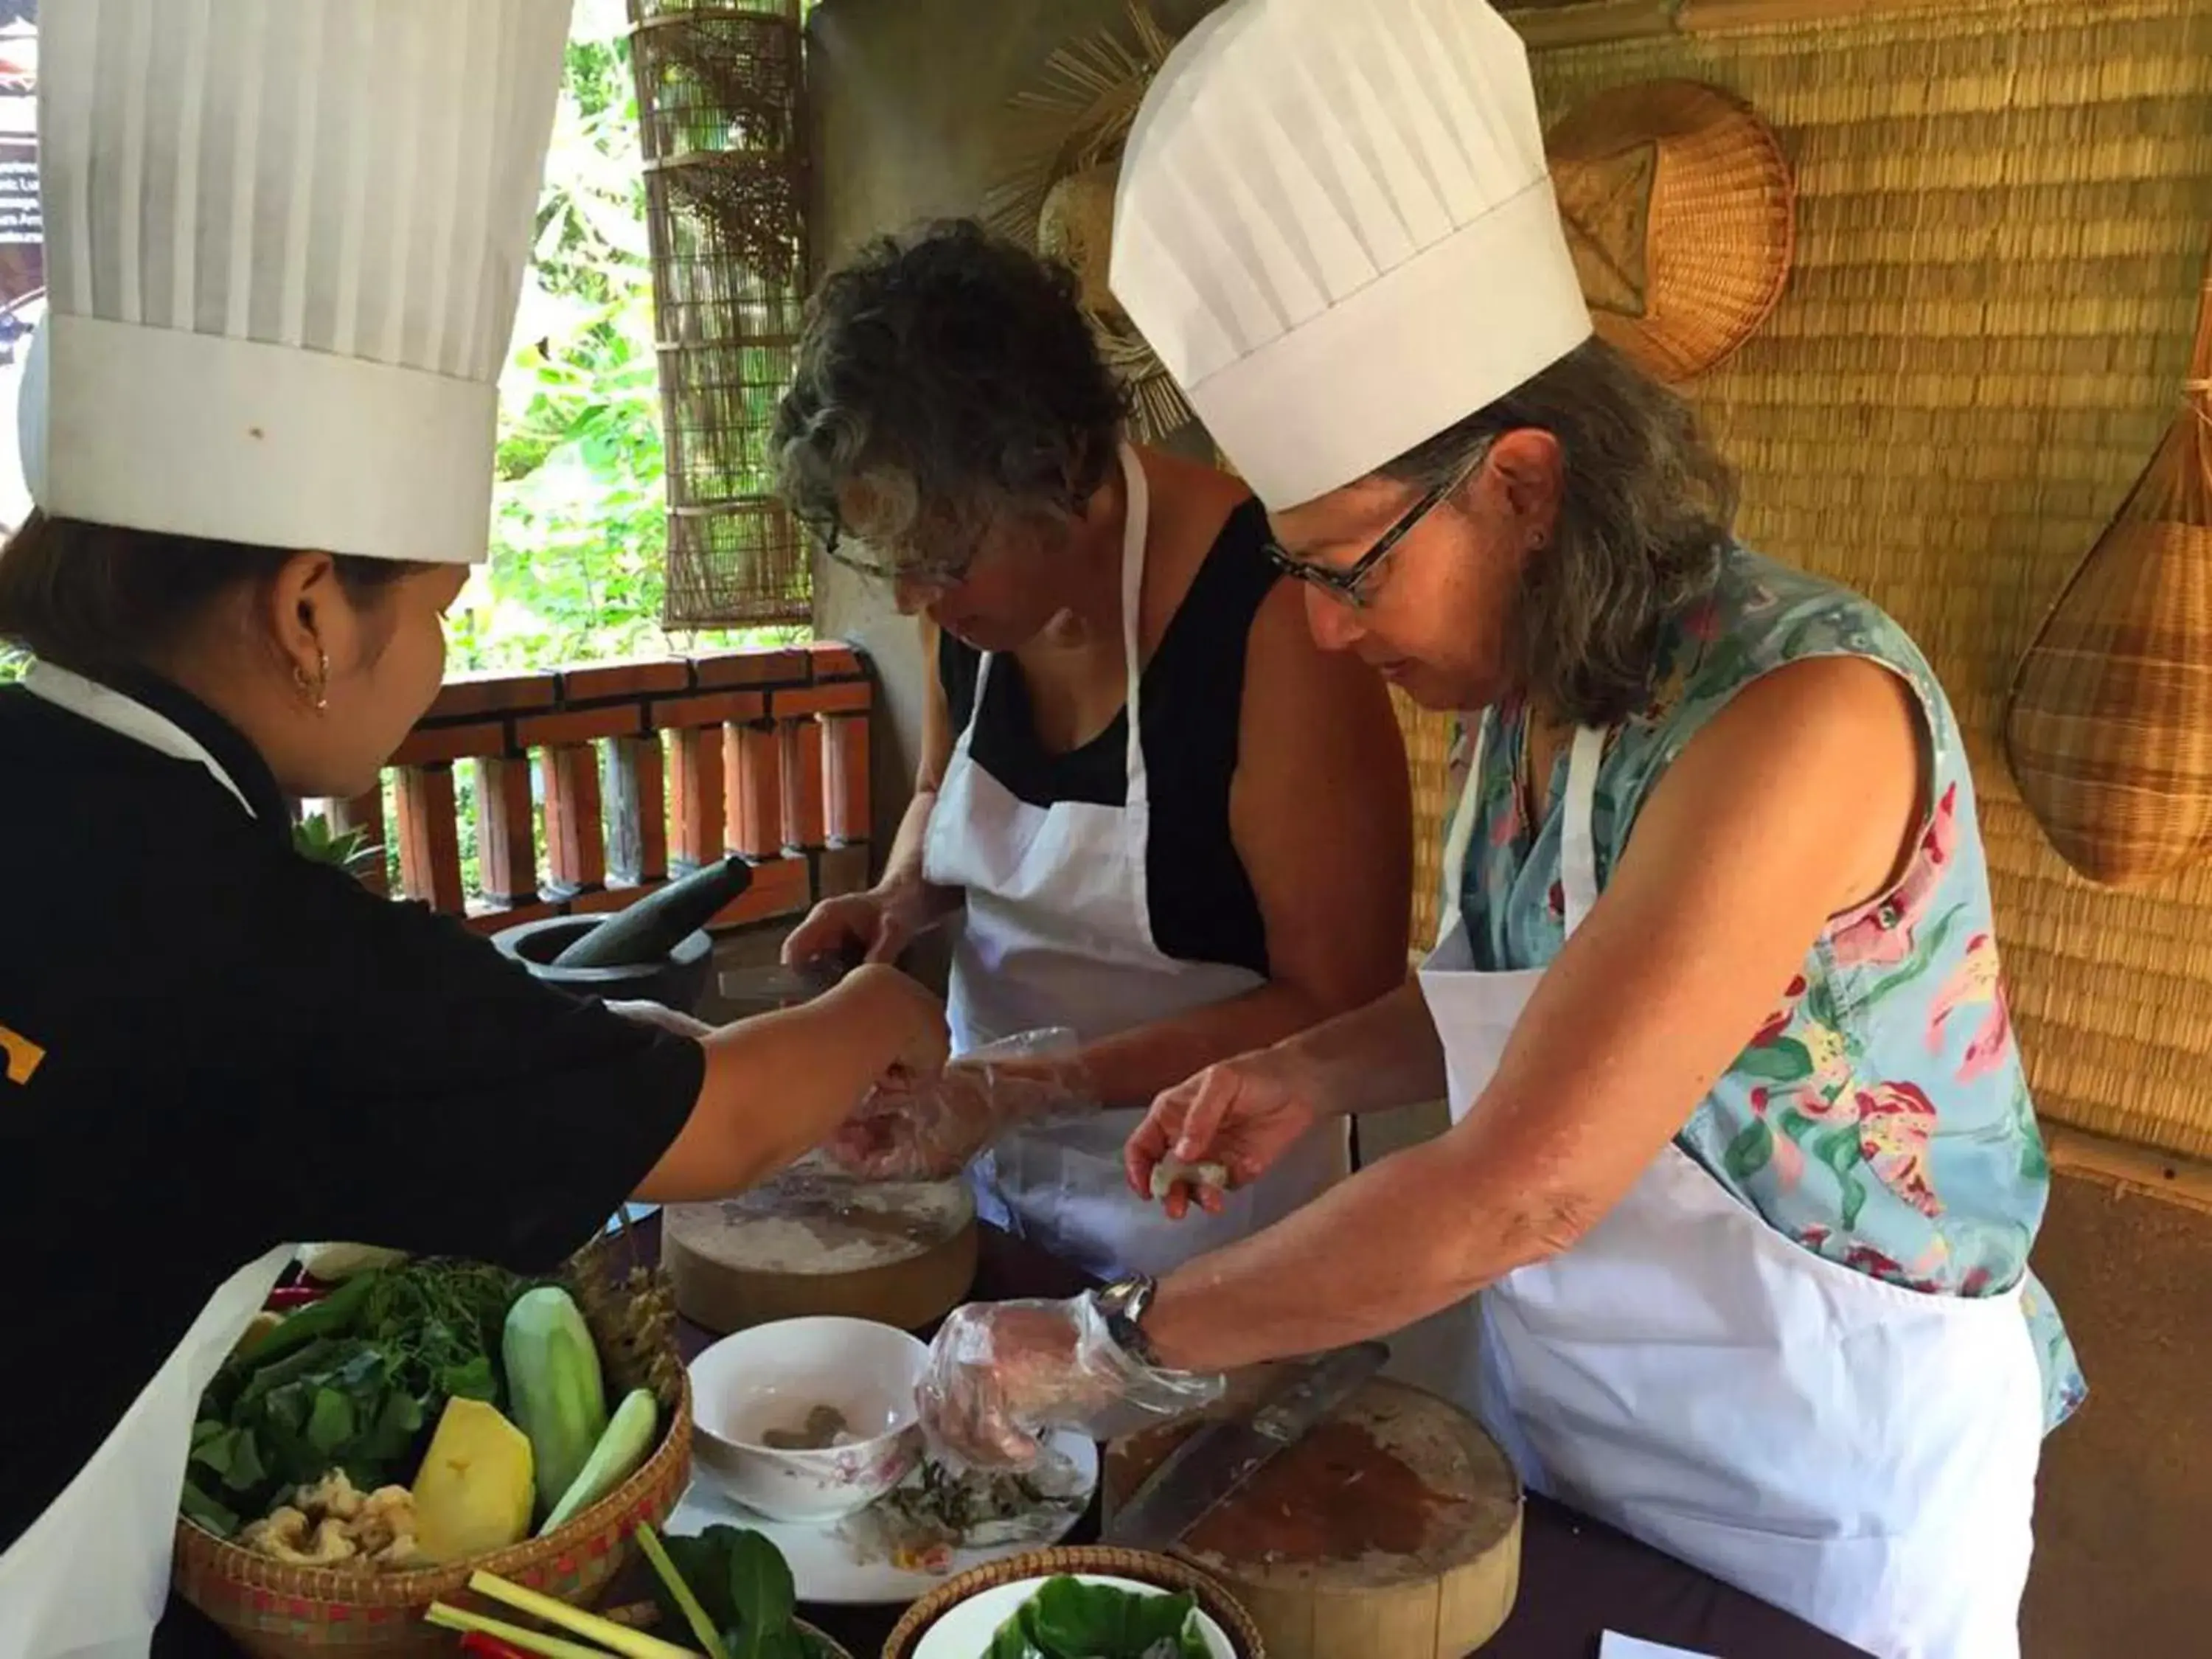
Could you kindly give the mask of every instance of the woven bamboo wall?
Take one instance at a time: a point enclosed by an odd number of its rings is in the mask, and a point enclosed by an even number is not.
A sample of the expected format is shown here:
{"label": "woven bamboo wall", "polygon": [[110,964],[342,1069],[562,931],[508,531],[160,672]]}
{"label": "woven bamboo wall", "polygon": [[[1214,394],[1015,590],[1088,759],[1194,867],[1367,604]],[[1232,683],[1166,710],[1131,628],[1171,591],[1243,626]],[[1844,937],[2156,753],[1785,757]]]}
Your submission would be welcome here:
{"label": "woven bamboo wall", "polygon": [[[2097,890],[2071,876],[2044,844],[2005,773],[1997,738],[2010,667],[2047,606],[2149,457],[2176,404],[2212,221],[2212,0],[1967,0],[1937,10],[1539,50],[1534,58],[1548,122],[1601,87],[1663,75],[1695,76],[1743,94],[1778,128],[1801,187],[1797,265],[1782,306],[1743,352],[1692,390],[1746,483],[1745,538],[1765,550],[1852,583],[1897,615],[1928,652],[1958,708],[1978,786],[2016,1021],[2046,1117],[2179,1152],[2212,1152],[2212,867],[2137,896]],[[1443,732],[1432,720],[1408,726],[1423,806],[1441,809]],[[1434,865],[1422,870],[1422,926],[1433,927]]]}

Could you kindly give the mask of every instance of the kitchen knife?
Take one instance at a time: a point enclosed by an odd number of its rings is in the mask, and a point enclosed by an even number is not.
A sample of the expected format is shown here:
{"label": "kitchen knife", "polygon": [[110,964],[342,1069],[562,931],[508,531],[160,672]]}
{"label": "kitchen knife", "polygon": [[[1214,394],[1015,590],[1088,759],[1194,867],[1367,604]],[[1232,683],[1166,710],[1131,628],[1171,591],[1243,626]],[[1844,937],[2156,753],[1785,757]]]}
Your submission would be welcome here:
{"label": "kitchen knife", "polygon": [[1194,1433],[1166,1457],[1105,1528],[1106,1542],[1138,1550],[1163,1551],[1176,1543],[1279,1454],[1293,1445],[1380,1370],[1390,1355],[1385,1344],[1367,1343],[1332,1352],[1273,1388],[1250,1413],[1210,1424]]}
{"label": "kitchen knife", "polygon": [[727,969],[720,977],[722,996],[739,1003],[787,1005],[807,1001],[836,987],[859,963],[858,960],[833,956],[819,958],[800,968],[775,963]]}

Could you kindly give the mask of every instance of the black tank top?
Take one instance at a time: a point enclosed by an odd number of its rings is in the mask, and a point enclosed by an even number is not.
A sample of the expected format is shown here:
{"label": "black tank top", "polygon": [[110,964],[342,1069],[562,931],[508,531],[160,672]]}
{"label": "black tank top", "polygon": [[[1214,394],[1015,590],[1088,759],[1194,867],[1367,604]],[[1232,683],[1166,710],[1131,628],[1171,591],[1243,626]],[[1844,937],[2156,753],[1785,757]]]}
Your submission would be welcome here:
{"label": "black tank top", "polygon": [[[1261,550],[1267,529],[1264,507],[1254,498],[1236,508],[1209,550],[1141,676],[1142,742],[1152,808],[1146,853],[1151,926],[1156,949],[1171,959],[1239,965],[1265,977],[1268,971],[1264,926],[1255,891],[1231,838],[1228,805],[1237,764],[1248,640],[1252,619],[1280,574]],[[1017,661],[1008,655],[994,665],[969,750],[973,760],[1020,799],[1040,807],[1070,801],[1119,806],[1127,799],[1127,707],[1093,739],[1062,755],[1047,754],[1038,741],[1027,686]],[[941,635],[939,668],[956,734],[966,727],[973,712],[981,653],[948,634]]]}

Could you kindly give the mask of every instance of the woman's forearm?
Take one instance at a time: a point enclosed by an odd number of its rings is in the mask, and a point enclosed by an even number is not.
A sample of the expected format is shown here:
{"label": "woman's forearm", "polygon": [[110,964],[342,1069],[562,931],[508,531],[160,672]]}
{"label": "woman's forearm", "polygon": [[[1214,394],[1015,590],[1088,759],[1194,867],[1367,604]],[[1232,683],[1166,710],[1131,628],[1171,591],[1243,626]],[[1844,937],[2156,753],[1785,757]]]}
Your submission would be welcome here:
{"label": "woman's forearm", "polygon": [[722,1028],[703,1040],[707,1064],[699,1098],[684,1128],[635,1195],[648,1202],[679,1202],[715,1198],[744,1189],[786,1166],[828,1139],[873,1084],[915,1045],[921,1024],[919,997],[892,969],[872,967],[859,970],[831,991],[805,1004]]}
{"label": "woman's forearm", "polygon": [[1153,1097],[1218,1061],[1268,1046],[1312,1024],[1321,1012],[1311,996],[1291,986],[1270,983],[1239,995],[1119,1033],[1086,1046],[1079,1054],[1083,1070],[1097,1103],[1112,1107],[1145,1108]]}
{"label": "woman's forearm", "polygon": [[1273,1226],[1185,1265],[1163,1281],[1145,1321],[1145,1331],[1167,1367],[1214,1372],[1387,1336],[1459,1301],[1512,1268],[1544,1254],[1516,1205],[1485,1206],[1474,1200],[1463,1148],[1449,1137],[1393,1155],[1335,1187]]}
{"label": "woman's forearm", "polygon": [[1427,1103],[1443,1098],[1447,1086],[1443,1050],[1418,982],[1411,981],[1364,1006],[1297,1033],[1275,1046],[1275,1054],[1305,1077],[1312,1103],[1323,1115],[1351,1115]]}

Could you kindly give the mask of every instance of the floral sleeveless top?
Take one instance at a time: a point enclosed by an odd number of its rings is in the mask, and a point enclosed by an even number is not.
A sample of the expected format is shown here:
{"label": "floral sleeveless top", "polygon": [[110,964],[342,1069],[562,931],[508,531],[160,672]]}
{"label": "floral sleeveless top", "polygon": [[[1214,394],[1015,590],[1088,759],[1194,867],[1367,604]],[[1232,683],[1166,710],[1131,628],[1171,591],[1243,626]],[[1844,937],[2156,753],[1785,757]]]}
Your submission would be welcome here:
{"label": "floral sleeveless top", "polygon": [[[2004,1291],[2027,1273],[2022,1301],[2044,1374],[2046,1426],[2056,1426],[2082,1399],[2086,1388],[2057,1311],[2026,1264],[2047,1200],[2048,1166],[2004,1000],[1972,785],[1953,713],[1931,670],[1900,627],[1857,593],[1738,549],[1729,553],[1713,594],[1674,628],[1653,703],[1610,733],[1596,787],[1593,823],[1601,888],[1624,851],[1639,810],[1671,762],[1735,694],[1769,671],[1797,659],[1841,654],[1870,658],[1900,675],[1917,693],[1930,736],[1929,814],[1914,860],[1887,898],[1833,921],[1737,1060],[1684,1124],[1676,1142],[1741,1202],[1800,1246],[1861,1272],[1923,1291],[1973,1296]],[[1561,751],[1545,824],[1524,824],[1516,786],[1526,726],[1517,706],[1486,710],[1483,771],[1462,882],[1462,910],[1477,968],[1500,972],[1550,962],[1565,941],[1561,854],[1565,753]],[[1455,769],[1463,778],[1468,744],[1462,739]]]}

